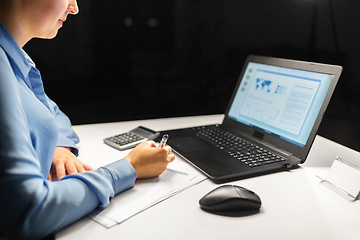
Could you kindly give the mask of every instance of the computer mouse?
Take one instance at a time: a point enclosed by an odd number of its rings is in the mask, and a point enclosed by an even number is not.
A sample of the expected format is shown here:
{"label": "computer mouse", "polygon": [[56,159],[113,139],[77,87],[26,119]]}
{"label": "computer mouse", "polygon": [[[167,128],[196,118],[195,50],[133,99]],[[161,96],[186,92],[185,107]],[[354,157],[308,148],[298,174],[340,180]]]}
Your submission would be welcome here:
{"label": "computer mouse", "polygon": [[199,200],[200,207],[204,210],[209,211],[222,212],[237,211],[254,210],[258,210],[261,206],[261,200],[259,196],[254,192],[242,187],[234,185],[223,185],[208,193]]}

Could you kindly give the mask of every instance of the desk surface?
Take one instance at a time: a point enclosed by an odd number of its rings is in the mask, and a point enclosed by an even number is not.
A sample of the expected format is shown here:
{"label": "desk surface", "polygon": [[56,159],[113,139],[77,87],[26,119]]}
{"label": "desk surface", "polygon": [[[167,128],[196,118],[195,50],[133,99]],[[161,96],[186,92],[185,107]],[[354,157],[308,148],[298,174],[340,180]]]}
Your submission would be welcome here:
{"label": "desk surface", "polygon": [[[254,215],[242,217],[229,217],[210,214],[199,209],[198,200],[208,192],[218,186],[209,180],[203,182],[135,216],[128,220],[109,229],[102,226],[87,217],[67,227],[56,235],[56,239],[185,239],[293,239],[360,239],[360,201],[351,201],[320,182],[316,175],[327,172],[336,156],[340,156],[345,159],[360,159],[360,153],[319,136],[317,136],[305,163],[297,169],[231,182],[255,191],[260,197],[263,203],[260,212]],[[80,159],[89,163],[95,168],[117,160],[124,156],[128,152],[120,152],[103,144],[102,139],[109,136],[126,131],[141,125],[160,131],[168,129],[219,123],[223,120],[223,115],[212,115],[208,116],[186,117],[100,124],[82,125],[73,127],[82,140],[79,145]],[[183,161],[179,156],[175,161]]]}

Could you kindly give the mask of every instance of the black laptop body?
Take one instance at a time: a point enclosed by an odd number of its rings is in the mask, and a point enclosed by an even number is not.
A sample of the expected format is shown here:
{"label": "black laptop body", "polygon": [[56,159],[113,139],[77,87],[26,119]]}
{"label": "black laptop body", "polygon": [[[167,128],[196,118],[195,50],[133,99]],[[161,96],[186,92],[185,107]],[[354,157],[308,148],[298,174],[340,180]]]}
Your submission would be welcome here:
{"label": "black laptop body", "polygon": [[201,171],[214,182],[218,183],[265,174],[284,169],[292,168],[305,161],[315,137],[317,131],[342,70],[340,66],[293,60],[269,57],[250,55],[245,62],[227,109],[222,123],[218,125],[195,127],[162,131],[170,135],[168,143],[173,149],[178,154]]}

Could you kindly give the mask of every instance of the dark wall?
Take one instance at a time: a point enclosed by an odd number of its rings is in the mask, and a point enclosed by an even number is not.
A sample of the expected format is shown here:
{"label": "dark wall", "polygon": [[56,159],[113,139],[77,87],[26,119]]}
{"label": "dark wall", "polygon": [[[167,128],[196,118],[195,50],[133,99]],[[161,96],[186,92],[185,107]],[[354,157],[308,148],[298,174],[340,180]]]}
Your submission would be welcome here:
{"label": "dark wall", "polygon": [[80,13],[76,16],[70,16],[54,40],[33,40],[25,48],[36,63],[42,74],[47,93],[76,124],[177,116],[219,113],[224,112],[246,56],[250,54],[256,54],[343,65],[344,70],[318,134],[360,151],[360,102],[358,95],[360,84],[357,75],[360,64],[360,2],[355,0],[318,0],[314,1],[296,0],[134,0],[108,1],[103,3],[87,0],[79,0]]}

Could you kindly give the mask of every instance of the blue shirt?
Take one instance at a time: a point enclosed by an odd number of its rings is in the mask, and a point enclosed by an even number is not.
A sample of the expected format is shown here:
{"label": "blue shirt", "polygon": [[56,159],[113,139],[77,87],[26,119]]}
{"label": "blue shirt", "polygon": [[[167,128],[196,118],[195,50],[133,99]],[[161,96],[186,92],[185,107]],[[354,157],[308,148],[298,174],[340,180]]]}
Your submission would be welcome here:
{"label": "blue shirt", "polygon": [[40,238],[56,231],[88,214],[97,207],[106,207],[113,196],[120,192],[133,187],[136,177],[136,172],[128,161],[124,159],[95,170],[80,174],[70,175],[57,182],[52,182],[47,180],[56,145],[72,147],[74,153],[77,154],[76,144],[78,137],[72,129],[69,119],[45,93],[41,77],[33,62],[24,51],[20,48],[4,26],[0,22],[0,194],[0,233],[10,237],[31,238]]}

